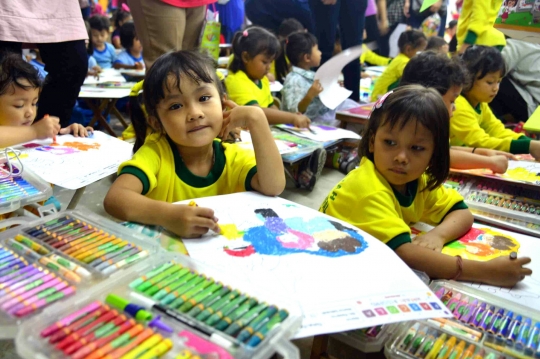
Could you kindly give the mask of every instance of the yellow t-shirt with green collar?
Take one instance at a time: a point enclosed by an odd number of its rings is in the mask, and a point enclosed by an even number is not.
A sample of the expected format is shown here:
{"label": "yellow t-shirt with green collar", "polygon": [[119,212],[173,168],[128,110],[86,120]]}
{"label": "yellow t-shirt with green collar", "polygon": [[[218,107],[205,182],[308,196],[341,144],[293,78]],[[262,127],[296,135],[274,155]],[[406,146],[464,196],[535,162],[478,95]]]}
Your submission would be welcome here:
{"label": "yellow t-shirt with green collar", "polygon": [[170,203],[190,199],[227,194],[252,190],[251,181],[257,170],[255,156],[252,150],[244,149],[235,144],[222,143],[218,140],[214,140],[213,144],[215,157],[214,165],[206,177],[202,177],[192,174],[182,160],[175,144],[165,135],[154,133],[147,137],[143,146],[134,154],[132,159],[122,163],[118,171],[119,175],[128,173],[137,177],[143,185],[142,194],[149,198]]}
{"label": "yellow t-shirt with green collar", "polygon": [[379,96],[383,95],[387,92],[397,87],[402,76],[405,67],[410,60],[411,59],[402,53],[400,53],[390,62],[388,66],[382,74],[376,79],[374,87],[372,92],[371,99],[373,102],[377,101]]}
{"label": "yellow t-shirt with green collar", "polygon": [[239,105],[258,105],[263,108],[267,108],[272,106],[274,101],[270,89],[270,84],[268,78],[265,76],[257,82],[250,79],[244,71],[240,70],[235,73],[230,72],[225,79],[225,84],[229,98]]}
{"label": "yellow t-shirt with green collar", "polygon": [[441,186],[431,191],[423,191],[429,178],[424,173],[420,178],[407,184],[407,195],[394,191],[388,182],[376,169],[372,161],[363,156],[359,167],[351,172],[340,182],[331,191],[320,207],[319,211],[347,222],[368,233],[385,243],[394,250],[404,243],[411,242],[411,232],[410,225],[417,222],[423,222],[435,225],[441,222],[447,214],[455,210],[468,208],[464,202],[462,196],[454,190]]}

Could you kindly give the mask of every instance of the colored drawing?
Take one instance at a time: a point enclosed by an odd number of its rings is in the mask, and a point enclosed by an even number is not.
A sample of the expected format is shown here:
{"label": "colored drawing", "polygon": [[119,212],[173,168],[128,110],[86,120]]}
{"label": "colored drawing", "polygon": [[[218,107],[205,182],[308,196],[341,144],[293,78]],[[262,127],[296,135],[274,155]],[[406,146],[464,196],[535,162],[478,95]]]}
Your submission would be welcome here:
{"label": "colored drawing", "polygon": [[452,169],[452,172],[458,172],[471,174],[471,175],[487,177],[504,179],[508,181],[540,185],[540,163],[527,160],[520,160],[518,161],[510,160],[506,173],[502,174],[494,174],[491,170],[487,169],[458,170]]}
{"label": "colored drawing", "polygon": [[80,151],[87,151],[91,149],[99,149],[101,145],[98,143],[84,143],[80,142],[75,141],[71,142],[65,142],[60,146],[66,147],[70,147],[76,149]]}
{"label": "colored drawing", "polygon": [[234,239],[242,238],[243,233],[238,231],[238,230],[235,224],[220,224],[221,234],[226,237],[226,238],[231,240]]}
{"label": "colored drawing", "polygon": [[78,152],[76,149],[67,147],[54,146],[50,145],[52,146],[43,146],[35,148],[35,150],[61,156],[66,155],[72,154]]}
{"label": "colored drawing", "polygon": [[455,256],[460,255],[463,259],[467,259],[481,261],[487,261],[502,256],[508,255],[512,252],[517,252],[520,246],[519,242],[515,239],[506,234],[501,233],[489,228],[472,228],[469,232],[459,239],[449,243],[443,247],[442,253]]}

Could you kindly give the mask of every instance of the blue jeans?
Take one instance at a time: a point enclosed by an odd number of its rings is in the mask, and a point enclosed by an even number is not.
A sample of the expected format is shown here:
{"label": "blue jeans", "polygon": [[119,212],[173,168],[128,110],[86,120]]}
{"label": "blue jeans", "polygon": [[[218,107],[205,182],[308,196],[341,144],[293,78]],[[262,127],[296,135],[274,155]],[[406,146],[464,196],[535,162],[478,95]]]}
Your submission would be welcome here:
{"label": "blue jeans", "polygon": [[[321,0],[309,0],[314,26],[315,24],[315,34],[319,43],[319,48],[322,53],[322,64],[332,57],[338,24],[340,33],[341,43],[343,50],[362,44],[363,33],[365,21],[365,13],[367,6],[367,0],[337,0],[336,4],[332,5],[324,5]],[[359,61],[352,61],[343,70],[345,88],[353,92],[350,97],[352,100],[359,101],[359,94],[361,67]]]}

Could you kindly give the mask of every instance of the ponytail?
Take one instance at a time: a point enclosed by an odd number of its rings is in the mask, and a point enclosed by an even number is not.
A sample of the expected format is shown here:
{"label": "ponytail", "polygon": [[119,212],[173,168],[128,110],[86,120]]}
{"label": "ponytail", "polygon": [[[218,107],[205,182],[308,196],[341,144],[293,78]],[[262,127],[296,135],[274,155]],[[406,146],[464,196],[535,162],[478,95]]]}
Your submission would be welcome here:
{"label": "ponytail", "polygon": [[147,115],[145,110],[138,97],[144,95],[139,93],[142,91],[144,81],[140,81],[140,82],[134,85],[132,89],[129,97],[130,115],[133,127],[136,135],[136,139],[133,150],[134,153],[144,144],[148,129],[147,119]]}
{"label": "ponytail", "polygon": [[283,83],[284,79],[290,71],[290,65],[287,60],[286,52],[286,48],[288,40],[287,38],[280,41],[281,45],[281,51],[279,55],[275,61],[275,70],[276,80]]}

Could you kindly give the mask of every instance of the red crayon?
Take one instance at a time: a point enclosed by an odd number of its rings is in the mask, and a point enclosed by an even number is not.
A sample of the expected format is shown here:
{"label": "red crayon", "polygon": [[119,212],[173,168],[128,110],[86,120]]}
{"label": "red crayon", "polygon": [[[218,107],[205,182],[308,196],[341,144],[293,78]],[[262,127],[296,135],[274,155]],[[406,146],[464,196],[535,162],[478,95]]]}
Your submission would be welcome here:
{"label": "red crayon", "polygon": [[76,331],[65,338],[59,343],[56,346],[56,348],[62,350],[70,345],[82,337],[86,335],[96,329],[97,327],[102,325],[118,316],[118,313],[115,309],[106,313],[94,321]]}
{"label": "red crayon", "polygon": [[73,359],[81,359],[87,356],[97,349],[105,345],[118,337],[128,330],[136,324],[135,320],[131,319],[122,324],[116,331],[105,337],[99,339],[83,347],[74,354],[72,356]]}
{"label": "red crayon", "polygon": [[[98,330],[94,330],[78,340],[63,350],[65,354],[70,355],[74,353],[80,349],[84,346],[90,343],[98,338],[96,333],[99,331],[103,332],[105,329],[107,332],[112,329],[119,326],[127,320],[127,316],[121,315],[112,320],[111,322],[107,323]],[[105,326],[109,327],[109,330],[106,329]]]}
{"label": "red crayon", "polygon": [[60,330],[52,335],[49,339],[49,343],[53,344],[61,340],[75,331],[79,329],[93,321],[110,310],[109,306],[104,306],[93,312],[88,314],[82,318],[69,325],[65,328],[60,329]]}

